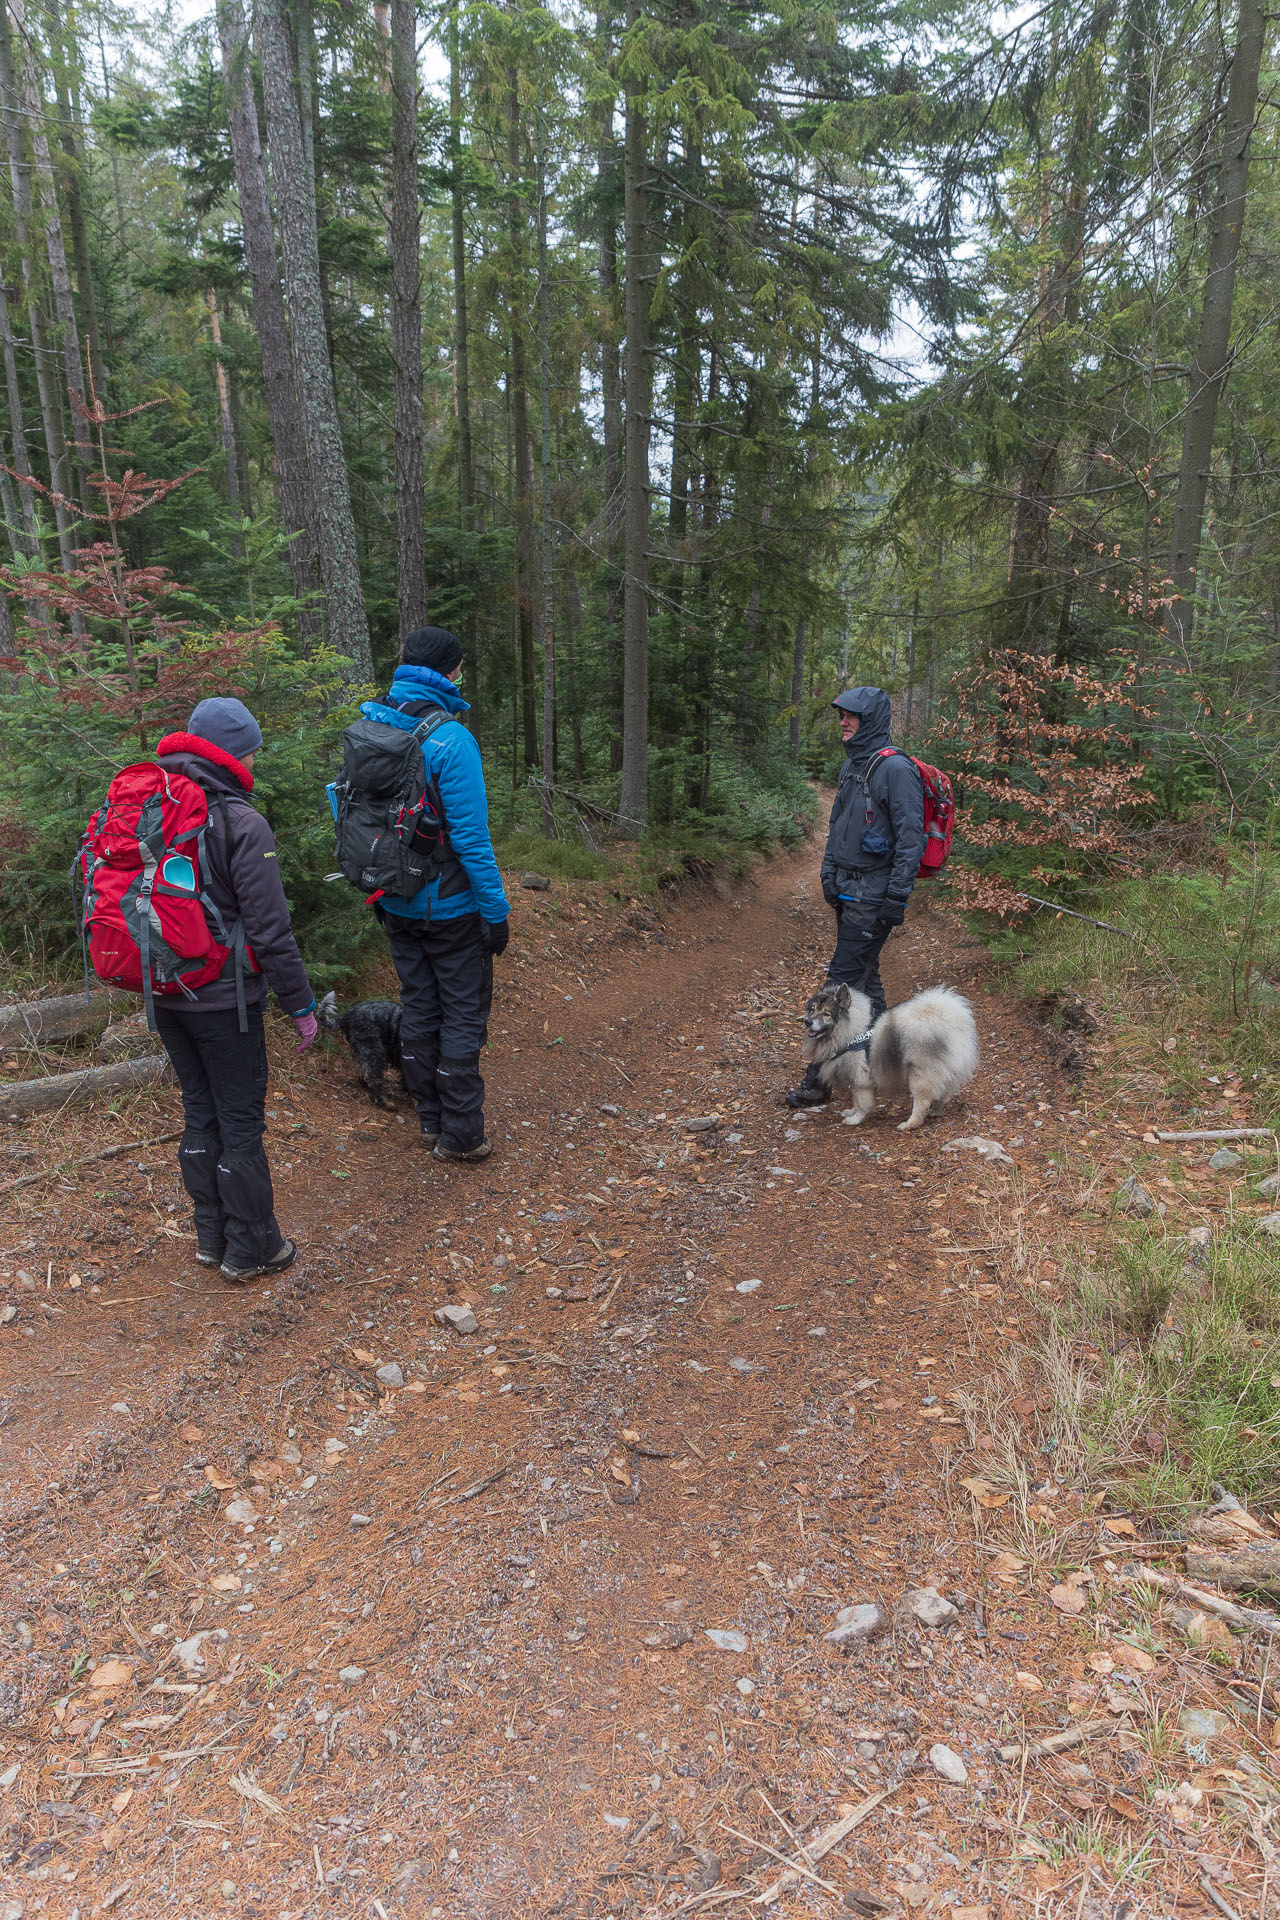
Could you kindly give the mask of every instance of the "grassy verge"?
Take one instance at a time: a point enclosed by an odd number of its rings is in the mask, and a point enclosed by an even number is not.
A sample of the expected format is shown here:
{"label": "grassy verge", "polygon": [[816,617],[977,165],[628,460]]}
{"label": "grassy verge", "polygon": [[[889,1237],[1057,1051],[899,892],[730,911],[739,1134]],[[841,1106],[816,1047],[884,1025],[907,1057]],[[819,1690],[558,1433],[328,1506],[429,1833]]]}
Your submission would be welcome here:
{"label": "grassy verge", "polygon": [[[1089,1499],[1141,1516],[1155,1532],[1175,1528],[1221,1484],[1251,1503],[1280,1499],[1280,1244],[1256,1224],[1280,1199],[1259,1189],[1278,1164],[1273,1141],[1232,1142],[1239,1163],[1210,1169],[1215,1142],[1180,1147],[1140,1140],[1150,1125],[1209,1128],[1274,1124],[1280,1107],[1280,894],[1252,854],[1227,849],[1219,869],[1132,880],[1083,907],[1127,930],[1128,938],[1073,920],[1047,921],[1004,942],[1010,979],[1028,999],[1089,1031],[1089,1063],[1079,1097],[1096,1132],[1059,1155],[1057,1224],[1045,1219],[1042,1245],[1027,1237],[1035,1209],[992,1203],[986,1235],[1015,1273],[1056,1272],[1051,1294],[1039,1286],[1038,1331],[1011,1354],[970,1412],[976,1428],[995,1438],[1002,1479],[1025,1498],[1037,1472]],[[1118,1190],[1132,1174],[1160,1208],[1141,1221],[1116,1206]]]}

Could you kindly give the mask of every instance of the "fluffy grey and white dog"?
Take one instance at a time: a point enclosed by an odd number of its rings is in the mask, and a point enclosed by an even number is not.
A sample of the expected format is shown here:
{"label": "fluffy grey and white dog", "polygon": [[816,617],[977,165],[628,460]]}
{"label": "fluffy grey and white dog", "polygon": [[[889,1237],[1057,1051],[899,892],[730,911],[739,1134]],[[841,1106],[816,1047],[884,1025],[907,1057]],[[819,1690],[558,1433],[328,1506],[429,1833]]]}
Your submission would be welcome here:
{"label": "fluffy grey and white dog", "polygon": [[843,1117],[847,1124],[858,1125],[872,1113],[878,1096],[909,1094],[913,1106],[899,1130],[914,1130],[970,1082],[979,1062],[978,1036],[969,1003],[947,987],[930,989],[889,1010],[873,1024],[869,998],[843,984],[825,982],[806,1005],[807,1055],[834,1096],[847,1095],[851,1104]]}
{"label": "fluffy grey and white dog", "polygon": [[393,1104],[386,1095],[385,1076],[389,1067],[402,1071],[401,1038],[401,1005],[396,1002],[374,1000],[355,1003],[344,1014],[339,1014],[335,993],[331,991],[322,998],[316,1009],[320,1025],[328,1031],[341,1034],[349,1046],[356,1065],[358,1078],[376,1107],[391,1110]]}

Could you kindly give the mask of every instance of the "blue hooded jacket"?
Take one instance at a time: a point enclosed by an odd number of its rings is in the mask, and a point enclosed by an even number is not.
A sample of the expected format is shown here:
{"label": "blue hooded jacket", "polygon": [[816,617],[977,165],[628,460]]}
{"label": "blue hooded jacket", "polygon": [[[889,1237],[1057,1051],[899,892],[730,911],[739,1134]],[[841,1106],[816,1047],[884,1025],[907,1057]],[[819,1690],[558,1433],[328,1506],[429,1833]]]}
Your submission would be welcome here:
{"label": "blue hooded jacket", "polygon": [[[477,912],[492,925],[506,920],[510,911],[490,839],[486,793],[479,747],[465,725],[444,723],[422,742],[427,777],[435,776],[442,798],[450,844],[471,884],[441,900],[437,878],[409,899],[384,895],[380,903],[386,911],[408,919],[449,920]],[[412,732],[424,716],[400,711],[403,706],[440,707],[455,717],[470,710],[454,683],[431,668],[401,665],[396,670],[386,701],[365,701],[361,710],[365,717]]]}

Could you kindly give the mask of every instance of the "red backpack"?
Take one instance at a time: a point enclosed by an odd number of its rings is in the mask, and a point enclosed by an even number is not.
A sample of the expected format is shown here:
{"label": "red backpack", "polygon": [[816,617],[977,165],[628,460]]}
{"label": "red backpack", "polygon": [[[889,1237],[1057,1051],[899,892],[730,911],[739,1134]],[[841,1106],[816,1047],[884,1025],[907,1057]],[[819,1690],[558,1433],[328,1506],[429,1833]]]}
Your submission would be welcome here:
{"label": "red backpack", "polygon": [[[243,1003],[243,971],[252,965],[239,919],[230,929],[202,885],[205,835],[209,824],[209,800],[197,781],[148,761],[124,767],[110,783],[104,804],[88,823],[72,870],[79,869],[84,890],[79,915],[87,984],[90,964],[101,982],[143,994],[150,1029],[155,1030],[154,995],[194,997],[194,990],[217,978],[233,954],[242,1030],[248,1029]],[[223,825],[229,857],[234,843],[223,802]]]}
{"label": "red backpack", "polygon": [[[923,787],[925,843],[917,878],[922,879],[936,875],[944,865],[952,849],[955,820],[955,803],[952,783],[948,775],[931,765],[909,755],[903,755],[911,760],[921,777]],[[890,757],[903,750],[892,747],[880,749],[879,758]]]}

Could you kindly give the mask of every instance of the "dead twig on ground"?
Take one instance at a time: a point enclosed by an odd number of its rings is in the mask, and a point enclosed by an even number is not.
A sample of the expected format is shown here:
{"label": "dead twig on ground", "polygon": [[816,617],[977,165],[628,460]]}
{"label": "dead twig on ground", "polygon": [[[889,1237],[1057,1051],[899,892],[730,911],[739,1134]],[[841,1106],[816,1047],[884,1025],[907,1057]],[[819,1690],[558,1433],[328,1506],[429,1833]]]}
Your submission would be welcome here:
{"label": "dead twig on ground", "polygon": [[228,1783],[235,1792],[262,1808],[266,1812],[294,1832],[300,1831],[299,1826],[289,1814],[279,1799],[261,1787],[251,1776],[240,1773],[231,1773]]}
{"label": "dead twig on ground", "polygon": [[799,1859],[792,1859],[767,1843],[737,1829],[722,1821],[717,1824],[723,1830],[756,1849],[763,1851],[786,1866],[796,1878],[802,1877],[811,1881],[823,1890],[837,1895],[840,1891],[835,1885],[822,1879]]}
{"label": "dead twig on ground", "polygon": [[[805,1851],[810,1862],[816,1863],[843,1840],[851,1832],[878,1806],[898,1789],[891,1785],[869,1796],[851,1812],[806,1843]],[[755,1904],[768,1906],[780,1898],[783,1892],[801,1877],[791,1866],[761,1894],[755,1898]]]}
{"label": "dead twig on ground", "polygon": [[129,1152],[142,1150],[179,1140],[183,1135],[180,1130],[165,1133],[152,1139],[132,1141],[107,1148],[97,1153],[84,1156],[64,1165],[57,1163],[39,1172],[23,1176],[0,1187],[0,1195],[15,1191],[63,1173],[69,1173],[79,1168],[100,1162],[118,1158]]}
{"label": "dead twig on ground", "polygon": [[1149,1567],[1122,1569],[1122,1577],[1130,1587],[1151,1584],[1163,1591],[1192,1602],[1197,1606],[1244,1630],[1280,1633],[1280,1618],[1274,1612],[1242,1608],[1216,1594],[1191,1584],[1179,1577],[1162,1573],[1157,1568]]}
{"label": "dead twig on ground", "polygon": [[1153,1130],[1155,1139],[1163,1143],[1223,1141],[1274,1135],[1275,1129],[1261,1126],[1231,1128],[1182,1130],[1178,1131],[1157,1129]]}
{"label": "dead twig on ground", "polygon": [[1111,1720],[1096,1720],[1077,1724],[1059,1733],[1031,1743],[1006,1745],[998,1748],[999,1758],[1007,1763],[1024,1762],[1032,1758],[1050,1757],[1114,1730],[1115,1722]]}

